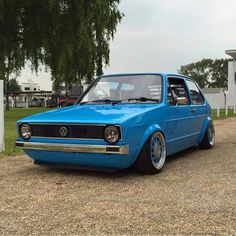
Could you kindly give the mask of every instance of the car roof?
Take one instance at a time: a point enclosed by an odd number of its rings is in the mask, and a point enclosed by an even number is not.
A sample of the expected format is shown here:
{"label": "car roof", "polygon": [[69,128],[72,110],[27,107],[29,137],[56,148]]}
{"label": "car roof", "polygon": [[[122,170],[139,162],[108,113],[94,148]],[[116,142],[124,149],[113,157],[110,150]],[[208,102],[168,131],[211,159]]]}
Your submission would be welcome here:
{"label": "car roof", "polygon": [[186,79],[190,79],[193,80],[193,79],[187,76],[181,74],[175,73],[159,72],[155,72],[151,73],[153,72],[146,73],[148,72],[145,72],[141,73],[127,73],[111,74],[107,74],[100,77],[109,77],[122,76],[126,76],[141,75],[160,75],[164,77],[170,76],[175,77],[181,77]]}

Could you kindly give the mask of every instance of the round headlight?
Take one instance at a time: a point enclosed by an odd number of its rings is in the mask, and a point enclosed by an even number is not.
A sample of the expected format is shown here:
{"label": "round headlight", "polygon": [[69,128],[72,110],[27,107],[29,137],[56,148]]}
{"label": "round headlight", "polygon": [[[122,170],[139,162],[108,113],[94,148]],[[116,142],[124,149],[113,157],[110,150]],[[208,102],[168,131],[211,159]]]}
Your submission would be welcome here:
{"label": "round headlight", "polygon": [[20,135],[23,137],[21,138],[28,139],[31,137],[31,129],[29,125],[27,124],[23,124],[22,126],[21,124],[20,131]]}
{"label": "round headlight", "polygon": [[107,126],[105,129],[104,134],[104,138],[107,142],[112,143],[114,143],[118,141],[119,137],[119,132],[117,127],[113,126]]}

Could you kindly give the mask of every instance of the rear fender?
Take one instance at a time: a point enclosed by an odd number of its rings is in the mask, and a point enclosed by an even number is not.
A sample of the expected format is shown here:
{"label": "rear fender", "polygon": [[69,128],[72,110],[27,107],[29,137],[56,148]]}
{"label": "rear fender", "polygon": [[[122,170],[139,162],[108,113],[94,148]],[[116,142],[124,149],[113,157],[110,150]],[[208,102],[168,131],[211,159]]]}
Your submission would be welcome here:
{"label": "rear fender", "polygon": [[201,130],[200,136],[198,142],[199,144],[203,139],[205,134],[210,122],[214,123],[213,122],[211,118],[212,117],[207,117],[203,123]]}

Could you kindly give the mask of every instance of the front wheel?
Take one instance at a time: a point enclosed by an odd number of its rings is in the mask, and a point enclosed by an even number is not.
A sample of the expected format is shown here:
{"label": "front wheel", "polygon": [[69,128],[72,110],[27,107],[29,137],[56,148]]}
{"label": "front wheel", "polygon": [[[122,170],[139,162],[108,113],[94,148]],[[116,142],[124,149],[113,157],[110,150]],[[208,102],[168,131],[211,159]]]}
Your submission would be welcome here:
{"label": "front wheel", "polygon": [[138,170],[144,173],[153,174],[155,174],[161,171],[165,163],[167,150],[166,152],[166,144],[165,139],[162,133],[160,132],[156,132],[151,135],[151,136],[146,142],[144,145],[142,150],[136,162],[136,166]]}
{"label": "front wheel", "polygon": [[212,121],[211,120],[204,135],[203,139],[199,145],[201,148],[206,149],[211,149],[213,146],[215,142],[215,132],[214,125]]}

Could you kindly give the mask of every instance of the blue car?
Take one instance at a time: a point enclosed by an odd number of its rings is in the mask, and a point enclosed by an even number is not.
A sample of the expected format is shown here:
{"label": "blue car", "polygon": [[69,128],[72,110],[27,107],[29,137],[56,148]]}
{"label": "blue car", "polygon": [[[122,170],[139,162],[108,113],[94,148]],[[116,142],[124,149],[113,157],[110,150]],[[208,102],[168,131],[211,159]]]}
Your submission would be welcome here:
{"label": "blue car", "polygon": [[208,149],[213,147],[215,140],[215,133],[211,113],[211,108],[196,82],[190,78],[182,75],[161,73],[145,73],[141,74],[130,74],[108,75],[96,79],[73,106],[52,110],[21,119],[17,123],[19,137],[16,142],[16,146],[22,148],[28,156],[32,158],[36,164],[48,164],[86,168],[126,169],[134,165],[142,172],[153,174],[161,171],[168,156],[195,145]]}

